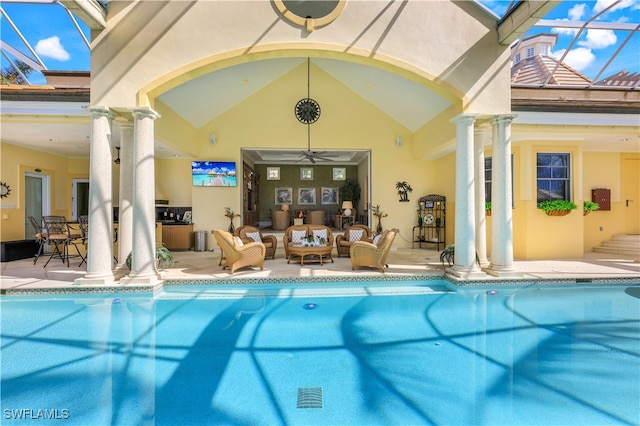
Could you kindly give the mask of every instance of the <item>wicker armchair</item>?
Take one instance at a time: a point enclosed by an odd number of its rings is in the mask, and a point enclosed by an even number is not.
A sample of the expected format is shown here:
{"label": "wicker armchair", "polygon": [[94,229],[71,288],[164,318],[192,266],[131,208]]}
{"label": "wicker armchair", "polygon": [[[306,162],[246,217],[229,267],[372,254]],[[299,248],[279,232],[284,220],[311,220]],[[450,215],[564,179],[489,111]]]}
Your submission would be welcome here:
{"label": "wicker armchair", "polygon": [[335,239],[338,256],[339,257],[343,255],[350,256],[350,249],[354,241],[351,241],[351,237],[350,230],[362,230],[362,234],[359,241],[366,241],[370,242],[372,238],[372,233],[370,228],[365,225],[357,224],[349,227],[345,231],[342,235],[337,235]]}
{"label": "wicker armchair", "polygon": [[214,231],[214,236],[223,253],[225,261],[223,268],[229,267],[232,274],[238,269],[247,266],[259,266],[262,271],[266,252],[265,245],[261,242],[253,242],[246,244],[240,245],[235,242],[233,236],[229,232],[218,229]]}
{"label": "wicker armchair", "polygon": [[397,229],[392,229],[383,232],[377,244],[369,243],[371,242],[359,241],[355,242],[351,245],[350,252],[352,266],[352,270],[360,266],[377,268],[384,273],[387,266],[386,259],[394,239],[397,233]]}
{"label": "wicker armchair", "polygon": [[255,240],[247,235],[253,233],[259,233],[260,241],[264,244],[266,249],[266,253],[265,257],[270,257],[275,260],[275,256],[277,244],[277,238],[273,235],[263,235],[258,228],[250,225],[244,225],[237,228],[234,232],[234,236],[239,236],[245,245],[246,244],[255,241]]}

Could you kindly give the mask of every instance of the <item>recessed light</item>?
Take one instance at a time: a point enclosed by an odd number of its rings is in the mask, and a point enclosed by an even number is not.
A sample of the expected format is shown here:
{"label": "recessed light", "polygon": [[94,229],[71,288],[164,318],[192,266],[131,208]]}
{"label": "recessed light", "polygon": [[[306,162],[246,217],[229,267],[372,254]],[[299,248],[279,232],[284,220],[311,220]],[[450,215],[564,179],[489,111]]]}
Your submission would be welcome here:
{"label": "recessed light", "polygon": [[58,142],[58,140],[56,139],[50,138],[49,141],[52,142]]}

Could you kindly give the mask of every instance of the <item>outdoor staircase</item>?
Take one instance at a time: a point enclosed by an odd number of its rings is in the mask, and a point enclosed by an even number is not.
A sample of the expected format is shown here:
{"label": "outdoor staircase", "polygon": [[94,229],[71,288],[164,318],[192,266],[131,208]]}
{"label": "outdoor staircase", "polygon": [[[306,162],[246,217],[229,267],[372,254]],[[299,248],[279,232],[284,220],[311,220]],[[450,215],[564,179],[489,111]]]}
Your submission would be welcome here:
{"label": "outdoor staircase", "polygon": [[613,235],[611,240],[605,241],[602,242],[600,247],[594,247],[594,252],[616,254],[627,256],[637,259],[640,259],[640,234],[619,234],[617,235]]}

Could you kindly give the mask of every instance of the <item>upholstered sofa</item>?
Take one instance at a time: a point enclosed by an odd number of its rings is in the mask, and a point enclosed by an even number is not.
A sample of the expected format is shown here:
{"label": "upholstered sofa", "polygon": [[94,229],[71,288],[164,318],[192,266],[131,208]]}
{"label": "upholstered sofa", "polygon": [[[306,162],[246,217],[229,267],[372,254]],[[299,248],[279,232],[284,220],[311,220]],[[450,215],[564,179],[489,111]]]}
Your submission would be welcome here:
{"label": "upholstered sofa", "polygon": [[273,235],[263,235],[259,229],[250,225],[244,225],[235,229],[234,236],[238,236],[242,241],[245,244],[255,241],[260,241],[265,245],[266,251],[265,257],[270,257],[274,260],[277,246],[277,238]]}
{"label": "upholstered sofa", "polygon": [[[283,243],[287,259],[289,259],[290,254],[289,249],[291,245],[299,243],[299,241],[295,241],[296,234],[305,236],[314,235],[314,231],[318,231],[322,234],[324,229],[326,232],[326,244],[333,247],[334,237],[331,230],[328,226],[322,225],[302,224],[304,225],[295,225],[288,227],[285,231],[283,238]],[[300,232],[304,230],[304,233]]]}
{"label": "upholstered sofa", "polygon": [[265,245],[261,242],[251,242],[247,244],[242,243],[239,237],[234,237],[230,232],[218,229],[214,231],[214,236],[221,250],[224,261],[223,269],[229,267],[232,274],[239,268],[249,266],[258,266],[263,271],[264,260],[266,251]]}
{"label": "upholstered sofa", "polygon": [[386,262],[387,257],[398,230],[394,228],[391,230],[385,230],[376,241],[376,243],[361,241],[354,242],[350,249],[350,255],[353,271],[357,267],[371,267],[379,269],[383,274],[388,266]]}
{"label": "upholstered sofa", "polygon": [[350,256],[350,248],[355,241],[366,241],[371,242],[372,238],[372,234],[371,230],[367,225],[357,224],[347,228],[343,234],[336,235],[335,240],[338,257],[343,255]]}

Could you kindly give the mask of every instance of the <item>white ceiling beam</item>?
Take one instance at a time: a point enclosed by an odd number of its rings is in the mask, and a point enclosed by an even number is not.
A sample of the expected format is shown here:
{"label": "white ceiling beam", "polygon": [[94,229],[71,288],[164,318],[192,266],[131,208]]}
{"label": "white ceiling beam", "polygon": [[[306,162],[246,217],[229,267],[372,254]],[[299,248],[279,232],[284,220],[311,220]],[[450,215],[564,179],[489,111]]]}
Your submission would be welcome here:
{"label": "white ceiling beam", "polygon": [[498,42],[502,44],[510,44],[525,34],[527,30],[533,26],[556,6],[562,1],[560,0],[523,0],[516,5],[498,24]]}
{"label": "white ceiling beam", "polygon": [[95,0],[59,0],[59,2],[84,22],[88,26],[93,30],[103,30],[106,26],[106,10]]}

